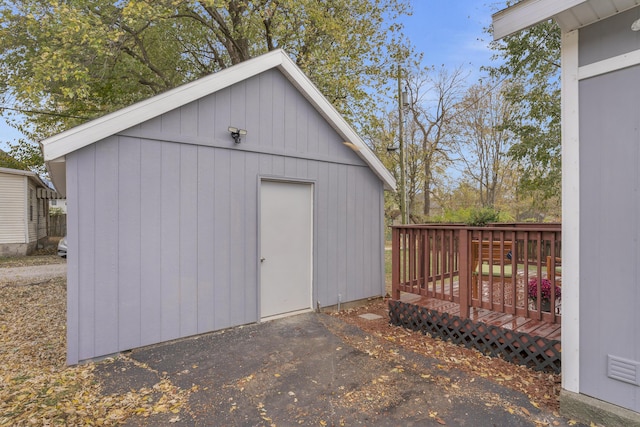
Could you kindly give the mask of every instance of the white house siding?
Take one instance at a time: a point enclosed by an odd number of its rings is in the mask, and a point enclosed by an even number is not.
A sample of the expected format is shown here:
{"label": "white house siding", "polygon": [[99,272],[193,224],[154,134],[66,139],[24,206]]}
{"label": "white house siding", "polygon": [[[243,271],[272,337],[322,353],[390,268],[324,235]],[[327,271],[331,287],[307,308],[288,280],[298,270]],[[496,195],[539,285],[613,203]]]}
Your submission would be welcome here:
{"label": "white house siding", "polygon": [[[34,242],[47,236],[48,201],[47,199],[37,197],[37,187],[29,180],[27,196],[28,201],[27,206],[27,221],[29,233],[29,242]],[[30,209],[33,209],[32,214],[30,214]]]}
{"label": "white house siding", "polygon": [[[348,301],[381,295],[384,291],[383,206],[382,182],[356,154],[343,144],[341,138],[279,71],[273,69],[92,145],[67,155],[68,238],[69,244],[68,359],[70,363],[149,344],[247,323],[259,321],[258,214],[258,191],[260,178],[313,181],[315,194],[313,303],[325,306]],[[241,143],[235,145],[227,129],[229,125],[248,130]]]}
{"label": "white house siding", "polygon": [[[609,356],[626,360],[631,368],[640,371],[640,312],[637,308],[640,304],[640,196],[638,192],[640,185],[640,107],[637,102],[640,97],[640,65],[582,80],[579,84],[580,110],[580,247],[581,259],[589,261],[580,263],[580,392],[640,412],[640,386],[614,379],[608,376]],[[640,9],[636,8],[586,28],[580,31],[580,44],[581,66],[640,48],[640,35],[629,30],[631,23],[639,17]]]}
{"label": "white house siding", "polygon": [[4,173],[0,173],[0,244],[5,244],[26,243],[25,219],[26,215],[25,209],[27,205],[25,201],[27,180],[27,176]]}

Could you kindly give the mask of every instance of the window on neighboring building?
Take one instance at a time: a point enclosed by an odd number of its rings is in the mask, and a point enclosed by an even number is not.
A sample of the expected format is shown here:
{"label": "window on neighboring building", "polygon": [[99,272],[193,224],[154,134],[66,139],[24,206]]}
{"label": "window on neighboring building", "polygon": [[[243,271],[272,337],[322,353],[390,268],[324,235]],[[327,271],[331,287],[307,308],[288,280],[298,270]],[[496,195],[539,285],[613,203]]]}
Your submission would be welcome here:
{"label": "window on neighboring building", "polygon": [[30,189],[29,192],[29,221],[33,221],[33,189]]}

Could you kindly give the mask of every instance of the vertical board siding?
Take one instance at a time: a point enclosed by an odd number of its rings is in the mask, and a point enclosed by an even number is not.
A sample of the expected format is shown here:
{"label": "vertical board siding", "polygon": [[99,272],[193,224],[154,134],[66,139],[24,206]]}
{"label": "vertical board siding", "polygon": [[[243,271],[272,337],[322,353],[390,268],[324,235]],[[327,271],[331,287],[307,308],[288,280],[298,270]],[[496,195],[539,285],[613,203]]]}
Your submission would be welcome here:
{"label": "vertical board siding", "polygon": [[594,23],[579,30],[579,65],[583,66],[637,50],[640,44],[640,34],[630,30],[630,25],[640,17],[640,7],[634,8]]}
{"label": "vertical board siding", "polygon": [[347,209],[345,218],[346,242],[346,253],[344,257],[346,265],[346,282],[342,284],[345,287],[339,290],[345,294],[347,300],[356,299],[360,292],[360,284],[358,281],[358,272],[356,268],[358,253],[358,243],[357,239],[358,235],[357,222],[358,217],[357,204],[357,182],[355,178],[355,171],[352,167],[346,170],[346,184],[345,188],[346,204]]}
{"label": "vertical board siding", "polygon": [[240,267],[243,271],[244,275],[242,286],[244,292],[243,296],[244,314],[242,318],[243,323],[254,322],[258,320],[258,291],[256,285],[258,281],[259,246],[258,245],[258,209],[257,180],[256,178],[259,174],[260,163],[259,162],[259,155],[254,153],[248,153],[245,157],[245,170],[244,187],[240,190],[244,197],[245,206],[243,214],[244,218],[243,237],[244,247],[241,256],[243,262]]}
{"label": "vertical board siding", "polygon": [[180,125],[179,129],[181,135],[190,136],[194,136],[198,135],[199,121],[199,106],[198,102],[192,102],[180,108]]}
{"label": "vertical board siding", "polygon": [[274,106],[277,102],[271,82],[271,76],[265,72],[259,76],[259,89],[258,93],[259,101],[259,109],[258,113],[257,130],[258,134],[254,140],[261,146],[268,149],[273,147],[275,135],[270,130],[278,125],[274,121],[275,112]]}
{"label": "vertical board siding", "polygon": [[211,143],[215,136],[212,127],[216,123],[215,106],[215,95],[210,95],[197,101],[198,108],[197,111],[198,119],[197,132],[199,136],[204,137],[203,140],[209,142],[207,139],[211,138]]}
{"label": "vertical board siding", "polygon": [[[79,187],[78,182],[78,160],[80,155],[93,150],[89,149],[74,153],[67,157],[65,166],[67,179],[66,185],[67,195],[67,213],[68,217],[67,228],[68,255],[67,260],[67,327],[66,331],[67,339],[67,364],[71,365],[76,364],[80,361],[80,325],[79,300],[80,296],[79,281],[79,267],[78,216]],[[92,280],[84,283],[85,288],[92,288]],[[83,336],[82,341],[92,341],[92,337],[88,338]],[[81,359],[84,359],[92,356],[86,356]],[[87,322],[83,319],[85,327]]]}
{"label": "vertical board siding", "polygon": [[258,78],[253,78],[244,82],[245,88],[243,103],[244,107],[242,105],[240,108],[244,108],[243,116],[243,129],[247,130],[248,133],[244,139],[253,146],[259,146],[263,135],[260,131],[261,127],[260,114],[261,102],[260,79]]}
{"label": "vertical board siding", "polygon": [[126,206],[126,209],[118,209],[118,248],[117,252],[118,260],[118,306],[119,348],[131,348],[139,345],[141,336],[140,326],[141,314],[141,297],[140,292],[141,268],[141,231],[140,176],[141,148],[139,139],[120,138],[118,146],[118,206]]}
{"label": "vertical board siding", "polygon": [[118,178],[119,168],[118,143],[117,138],[110,138],[102,143],[95,146],[95,182],[99,189],[93,197],[95,204],[95,275],[94,279],[95,285],[95,351],[99,354],[107,354],[113,352],[113,348],[118,348],[118,334],[119,330],[118,319],[119,302],[118,291],[118,235],[119,231],[118,216]]}
{"label": "vertical board siding", "polygon": [[230,114],[230,120],[229,125],[237,128],[247,130],[247,121],[246,112],[249,107],[246,102],[246,88],[247,82],[245,81],[234,85],[229,88]]}
{"label": "vertical board siding", "polygon": [[[75,200],[68,196],[68,256],[67,267],[69,280],[73,281],[76,276],[73,262],[77,259],[75,267],[79,268],[77,275],[77,283],[73,284],[68,293],[77,285],[78,289],[77,307],[78,313],[78,325],[79,343],[78,353],[80,360],[95,356],[94,333],[96,326],[94,309],[97,302],[95,293],[96,277],[95,265],[96,261],[95,248],[96,204],[95,206],[96,190],[95,157],[96,149],[95,145],[75,153],[67,170],[68,177],[67,182],[70,187],[76,189],[71,195],[76,195]],[[74,258],[74,248],[78,249]],[[75,241],[77,245],[71,245]]]}
{"label": "vertical board siding", "polygon": [[215,225],[214,233],[215,237],[213,248],[214,276],[214,297],[215,329],[221,329],[231,326],[230,317],[230,283],[231,279],[229,269],[231,236],[229,227],[230,215],[229,207],[231,198],[230,189],[231,172],[230,167],[230,152],[226,150],[220,150],[216,152],[214,170],[215,199],[214,216],[213,220]]}
{"label": "vertical board siding", "polygon": [[230,309],[229,324],[234,325],[245,323],[244,314],[245,296],[247,281],[245,274],[245,264],[255,262],[248,255],[255,252],[249,250],[246,246],[245,233],[246,220],[245,215],[246,198],[244,194],[246,174],[245,167],[245,154],[231,151],[229,182],[229,203],[227,204],[228,214],[227,226],[229,231],[228,249],[229,255],[229,305]]}
{"label": "vertical board siding", "polygon": [[280,151],[284,151],[286,138],[293,136],[287,132],[287,115],[289,112],[286,108],[286,96],[289,91],[290,85],[280,73],[264,73],[264,77],[271,77],[263,83],[272,86],[272,98],[269,106],[262,97],[265,104],[261,105],[261,114],[266,111],[271,113],[273,122],[271,128],[267,130],[266,134],[271,136],[272,144],[273,148]]}
{"label": "vertical board siding", "polygon": [[197,250],[198,288],[197,303],[198,329],[199,333],[215,330],[214,260],[214,251],[215,235],[214,230],[215,182],[214,178],[215,150],[207,147],[198,147],[198,177]]}
{"label": "vertical board siding", "polygon": [[180,337],[180,259],[179,255],[180,239],[180,158],[180,144],[163,143],[162,148],[161,171],[162,171],[160,183],[161,189],[161,258],[160,268],[161,272],[161,335],[163,340],[170,340]]}
{"label": "vertical board siding", "polygon": [[161,310],[162,300],[161,286],[162,278],[160,266],[162,262],[161,252],[162,244],[161,224],[162,210],[162,153],[164,144],[153,141],[143,141],[141,143],[140,170],[140,215],[141,219],[140,228],[141,247],[140,282],[140,301],[141,305],[140,316],[141,345],[146,345],[162,341],[162,314]]}
{"label": "vertical board siding", "polygon": [[[347,168],[340,165],[338,168],[338,187],[331,190],[338,192],[338,203],[337,207],[338,213],[337,222],[338,220],[337,247],[338,258],[336,266],[337,268],[337,279],[338,291],[344,296],[346,301],[349,296],[346,292],[347,283],[353,280],[347,269],[348,256],[350,252],[351,248],[350,238],[347,234],[348,230],[347,224],[350,212],[349,208],[347,172]],[[327,304],[328,306],[333,296],[328,296]]]}
{"label": "vertical board siding", "polygon": [[640,135],[637,125],[640,120],[640,108],[637,104],[640,92],[637,82],[640,77],[640,65],[589,79],[580,82],[580,171],[581,193],[580,198],[581,258],[589,261],[580,264],[580,312],[589,314],[580,317],[580,392],[636,411],[640,411],[640,391],[637,386],[612,379],[607,376],[607,356],[611,355],[640,363],[640,343],[628,337],[637,337],[640,330],[640,319],[637,308],[640,298],[637,290],[640,279],[638,264],[640,257],[640,207],[638,191],[640,187]]}
{"label": "vertical board siding", "polygon": [[[314,276],[318,283],[327,283],[327,288],[319,288],[316,297],[320,305],[326,305],[331,293],[336,294],[337,284],[331,281],[331,270],[326,268],[325,269],[330,249],[326,243],[327,237],[328,218],[330,210],[327,203],[329,190],[326,186],[318,184],[314,188],[315,195],[314,218],[314,231],[316,238],[316,250],[314,254],[314,269],[315,267]],[[317,164],[317,170],[316,179],[318,183],[327,182],[329,175],[327,163]]]}
{"label": "vertical board siding", "polygon": [[295,112],[292,117],[295,121],[296,132],[292,134],[296,152],[302,155],[309,152],[308,147],[308,122],[310,117],[314,117],[309,112],[314,108],[307,102],[306,102],[298,92],[293,92],[298,95]]}
{"label": "vertical board siding", "polygon": [[180,301],[180,336],[187,336],[196,334],[198,330],[197,325],[197,278],[197,249],[198,231],[197,227],[198,199],[198,148],[192,145],[180,144],[180,188],[176,198],[180,210],[179,217],[179,246],[175,255],[179,259]]}
{"label": "vertical board siding", "polygon": [[[313,289],[314,302],[326,307],[340,302],[380,295],[385,283],[380,262],[384,245],[378,210],[382,209],[382,183],[354,152],[344,146],[340,137],[278,71],[272,71],[221,91],[71,154],[67,166],[69,192],[77,198],[77,208],[72,209],[70,239],[77,235],[78,265],[70,265],[70,285],[79,287],[70,298],[70,363],[158,342],[257,321],[259,305],[258,184],[261,177],[307,181],[314,184]],[[247,129],[249,133],[239,145],[234,144],[227,129],[229,125]],[[332,163],[305,157],[310,152],[335,159]],[[187,143],[170,139],[188,135]],[[270,153],[251,152],[264,146]]]}
{"label": "vertical board siding", "polygon": [[320,230],[317,235],[325,237],[320,241],[324,244],[323,250],[319,250],[319,254],[325,255],[324,261],[320,257],[317,269],[327,271],[327,285],[325,289],[329,292],[322,296],[321,303],[326,304],[330,301],[329,295],[337,295],[342,283],[344,279],[341,272],[338,267],[342,256],[344,256],[344,252],[340,246],[343,235],[341,234],[339,225],[345,216],[344,209],[344,204],[340,204],[339,177],[339,166],[335,164],[326,164],[327,170],[327,175],[322,178],[325,185],[319,187],[323,189],[326,215],[326,229],[338,231],[324,233]]}
{"label": "vertical board siding", "polygon": [[230,98],[231,90],[229,87],[214,94],[214,106],[215,112],[213,124],[213,128],[209,128],[209,132],[214,135],[214,137],[227,142],[226,146],[230,147],[234,144],[228,131],[228,126],[241,127],[232,123],[230,108],[231,110],[231,102]]}

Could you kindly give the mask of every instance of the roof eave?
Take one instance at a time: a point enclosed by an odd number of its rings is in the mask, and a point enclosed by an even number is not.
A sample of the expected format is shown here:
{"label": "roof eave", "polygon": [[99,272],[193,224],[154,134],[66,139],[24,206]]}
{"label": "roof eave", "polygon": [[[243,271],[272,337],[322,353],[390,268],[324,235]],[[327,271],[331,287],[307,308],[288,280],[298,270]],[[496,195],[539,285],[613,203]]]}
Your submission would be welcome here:
{"label": "roof eave", "polygon": [[493,34],[494,40],[498,40],[552,18],[557,15],[565,11],[588,1],[588,0],[523,0],[515,4],[492,15]]}

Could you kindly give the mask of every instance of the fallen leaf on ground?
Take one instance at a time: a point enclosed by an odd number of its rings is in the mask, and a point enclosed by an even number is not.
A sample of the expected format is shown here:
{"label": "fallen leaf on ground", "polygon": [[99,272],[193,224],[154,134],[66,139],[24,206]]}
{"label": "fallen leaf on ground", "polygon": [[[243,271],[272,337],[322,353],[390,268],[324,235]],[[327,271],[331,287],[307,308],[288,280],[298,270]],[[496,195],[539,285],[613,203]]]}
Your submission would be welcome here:
{"label": "fallen leaf on ground", "polygon": [[[525,394],[530,400],[536,402],[542,408],[553,411],[559,409],[559,396],[561,388],[560,374],[538,372],[524,366],[515,365],[499,358],[487,356],[474,349],[454,344],[448,341],[434,338],[417,331],[410,331],[401,327],[390,325],[387,304],[383,299],[372,301],[364,306],[343,311],[334,315],[346,322],[356,326],[383,342],[392,343],[414,352],[436,360],[435,366],[439,369],[449,371],[454,369],[468,373],[472,377],[470,382],[474,382],[477,377],[497,382],[503,386]],[[371,313],[381,315],[381,319],[371,320],[365,320],[358,316],[363,313]],[[504,381],[496,381],[497,377]]]}
{"label": "fallen leaf on ground", "polygon": [[[163,379],[151,388],[134,389],[123,394],[105,395],[93,372],[96,365],[111,363],[114,359],[68,367],[66,365],[66,282],[64,278],[57,278],[35,285],[1,284],[0,290],[0,385],[0,426],[29,425],[98,425],[108,426],[120,424],[132,416],[149,417],[156,408],[176,413],[186,404],[190,391],[178,388],[167,379]],[[125,357],[125,363],[136,364]]]}

